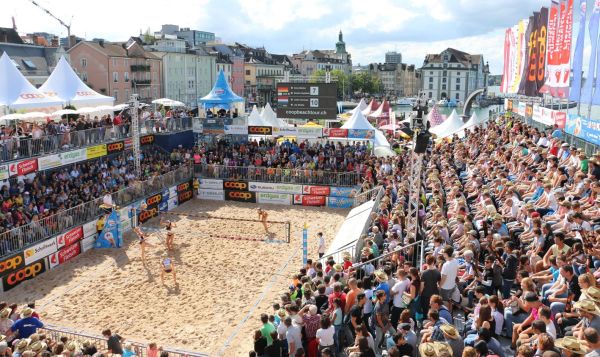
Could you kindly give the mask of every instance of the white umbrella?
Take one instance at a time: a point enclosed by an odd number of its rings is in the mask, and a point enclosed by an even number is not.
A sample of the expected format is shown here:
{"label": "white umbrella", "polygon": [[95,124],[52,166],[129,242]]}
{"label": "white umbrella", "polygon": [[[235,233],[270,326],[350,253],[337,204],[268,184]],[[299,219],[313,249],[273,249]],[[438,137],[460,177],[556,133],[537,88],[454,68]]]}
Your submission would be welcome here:
{"label": "white umbrella", "polygon": [[181,102],[173,100],[166,98],[161,98],[152,101],[152,104],[159,104],[159,105],[172,107],[185,106],[185,104]]}
{"label": "white umbrella", "polygon": [[25,114],[15,113],[11,113],[13,114],[8,114],[1,117],[0,116],[0,120],[13,120],[22,119],[24,115]]}
{"label": "white umbrella", "polygon": [[84,114],[91,113],[99,111],[97,108],[91,107],[85,107],[77,110],[77,113],[80,114]]}
{"label": "white umbrella", "polygon": [[54,116],[60,116],[64,115],[77,114],[77,111],[72,109],[62,109],[57,111],[56,111],[51,114]]}
{"label": "white umbrella", "polygon": [[116,111],[120,111],[128,107],[128,104],[127,104],[123,103],[125,104],[114,105],[116,106],[112,107],[112,110]]}
{"label": "white umbrella", "polygon": [[97,112],[98,111],[108,111],[113,110],[113,106],[105,105],[101,105],[103,106],[99,106],[95,108]]}
{"label": "white umbrella", "polygon": [[25,113],[22,118],[24,119],[28,119],[45,118],[51,116],[50,114],[41,112],[28,112],[30,113]]}

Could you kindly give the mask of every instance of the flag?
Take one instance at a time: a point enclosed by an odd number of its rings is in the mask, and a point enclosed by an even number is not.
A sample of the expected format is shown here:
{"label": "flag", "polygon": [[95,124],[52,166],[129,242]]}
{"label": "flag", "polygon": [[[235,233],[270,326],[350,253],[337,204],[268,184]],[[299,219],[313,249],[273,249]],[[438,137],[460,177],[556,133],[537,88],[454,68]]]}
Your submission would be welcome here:
{"label": "flag", "polygon": [[444,120],[441,115],[437,107],[438,106],[433,106],[433,107],[429,115],[429,122],[431,127],[437,126],[437,125],[441,124]]}
{"label": "flag", "polygon": [[540,93],[550,94],[554,96],[556,93],[557,79],[556,75],[558,71],[558,67],[560,63],[560,49],[562,45],[562,31],[557,31],[561,25],[559,21],[559,7],[558,0],[552,0],[547,29],[547,59],[546,68],[547,72],[544,85],[539,90]]}
{"label": "flag", "polygon": [[95,248],[120,248],[122,245],[122,237],[120,229],[120,216],[117,211],[113,210],[106,219],[103,230],[98,237],[95,244]]}
{"label": "flag", "polygon": [[[560,51],[560,62],[558,76],[557,75],[558,83],[558,97],[563,98],[567,98],[569,95],[569,83],[571,71],[571,53],[572,39],[573,17],[573,4],[574,0],[567,0],[562,2],[561,3],[561,11],[565,10],[560,16],[560,20],[562,24],[563,36],[562,45]],[[565,3],[563,7],[563,2]]]}
{"label": "flag", "polygon": [[580,11],[579,28],[578,35],[576,41],[575,50],[573,56],[573,79],[569,94],[569,100],[576,101],[580,101],[582,75],[584,43],[586,27],[585,28],[586,12],[587,7],[586,4],[586,0],[580,0],[579,7]]}
{"label": "flag", "polygon": [[596,72],[596,62],[597,40],[599,28],[600,12],[600,3],[596,0],[589,23],[589,32],[591,44],[591,50],[589,62],[589,68],[586,74],[587,76],[586,80],[581,93],[581,103],[590,104],[592,100],[592,95],[594,84],[594,76]]}

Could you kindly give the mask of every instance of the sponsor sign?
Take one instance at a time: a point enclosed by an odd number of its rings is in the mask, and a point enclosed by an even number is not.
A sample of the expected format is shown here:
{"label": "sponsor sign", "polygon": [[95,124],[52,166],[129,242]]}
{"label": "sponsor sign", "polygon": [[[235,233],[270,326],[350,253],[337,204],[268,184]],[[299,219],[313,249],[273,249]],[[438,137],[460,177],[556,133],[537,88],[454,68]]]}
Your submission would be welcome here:
{"label": "sponsor sign", "polygon": [[176,192],[179,193],[183,192],[184,191],[191,190],[193,185],[192,181],[188,181],[180,184],[176,186]]}
{"label": "sponsor sign", "polygon": [[0,180],[4,180],[8,179],[10,175],[9,170],[9,169],[8,165],[0,165]]}
{"label": "sponsor sign", "polygon": [[297,194],[293,196],[293,204],[295,205],[310,206],[325,206],[326,204],[326,196],[322,196],[302,195]]}
{"label": "sponsor sign", "polygon": [[150,145],[154,143],[155,141],[155,139],[154,135],[147,135],[140,137],[140,145],[142,146],[146,145]]}
{"label": "sponsor sign", "polygon": [[225,190],[225,200],[230,201],[256,203],[256,194],[255,192],[243,191],[233,191]]}
{"label": "sponsor sign", "polygon": [[93,146],[87,148],[86,155],[87,160],[88,160],[104,156],[108,155],[107,154],[107,146],[106,144],[102,144],[100,145]]}
{"label": "sponsor sign", "polygon": [[203,133],[203,125],[200,120],[199,118],[193,118],[192,121],[192,131],[195,133],[199,133],[199,134]]}
{"label": "sponsor sign", "polygon": [[51,270],[52,269],[72,259],[77,256],[81,253],[81,248],[79,242],[73,244],[61,249],[57,252],[50,255],[48,259]]}
{"label": "sponsor sign", "polygon": [[169,189],[164,189],[162,193],[162,199],[161,203],[167,202],[170,196],[170,192]]}
{"label": "sponsor sign", "polygon": [[307,195],[311,195],[326,196],[330,195],[330,187],[326,186],[316,186],[304,185],[302,191],[303,194]]}
{"label": "sponsor sign", "polygon": [[66,165],[74,163],[81,161],[86,160],[87,150],[85,149],[78,149],[80,150],[75,150],[59,154],[61,161],[61,165]]}
{"label": "sponsor sign", "polygon": [[592,143],[596,145],[600,145],[600,121],[592,120],[588,118],[581,116],[573,115],[569,115],[568,118],[565,129],[565,132]]}
{"label": "sponsor sign", "polygon": [[348,137],[348,129],[334,128],[327,128],[323,129],[323,131],[324,136],[325,136],[333,138],[344,138]]}
{"label": "sponsor sign", "polygon": [[368,139],[366,140],[373,139],[375,136],[375,131],[373,130],[359,129],[349,129],[348,132],[348,138],[357,139]]}
{"label": "sponsor sign", "polygon": [[225,134],[236,135],[248,135],[248,127],[244,125],[225,125],[224,128],[224,132]]}
{"label": "sponsor sign", "polygon": [[533,105],[531,104],[527,104],[525,110],[525,117],[528,119],[532,119],[533,115]]}
{"label": "sponsor sign", "polygon": [[331,208],[350,208],[352,207],[354,202],[353,198],[343,197],[328,197],[327,202],[327,206]]}
{"label": "sponsor sign", "polygon": [[507,100],[506,110],[512,112],[513,110],[513,100]]}
{"label": "sponsor sign", "polygon": [[86,252],[91,249],[95,247],[96,234],[93,235],[85,238],[81,241],[81,250],[82,252]]}
{"label": "sponsor sign", "polygon": [[80,240],[84,238],[84,234],[83,225],[73,229],[63,234],[56,236],[57,249],[74,244]]}
{"label": "sponsor sign", "polygon": [[9,164],[9,168],[10,176],[21,176],[26,175],[30,173],[38,171],[37,159],[27,159],[17,163],[13,163]]}
{"label": "sponsor sign", "polygon": [[277,84],[277,99],[278,103],[277,110],[277,117],[282,118],[317,119],[335,119],[337,114],[337,88],[335,83],[284,83]]}
{"label": "sponsor sign", "polygon": [[273,127],[273,136],[297,136],[298,134],[298,128],[296,127],[289,127],[281,128]]}
{"label": "sponsor sign", "polygon": [[214,200],[221,201],[225,200],[225,191],[221,190],[204,189],[200,188],[198,191],[198,197],[199,199],[208,200]]}
{"label": "sponsor sign", "polygon": [[0,260],[0,276],[3,276],[13,272],[23,267],[25,263],[24,257],[22,252],[17,254]]}
{"label": "sponsor sign", "polygon": [[62,165],[61,158],[59,154],[54,154],[56,155],[51,155],[45,156],[38,158],[38,169],[41,171],[59,167]]}
{"label": "sponsor sign", "polygon": [[249,190],[255,192],[279,193],[296,194],[302,194],[302,185],[286,184],[276,183],[254,182],[249,182]]}
{"label": "sponsor sign", "polygon": [[271,136],[273,133],[272,127],[270,126],[248,126],[248,135],[262,135]]}
{"label": "sponsor sign", "polygon": [[242,181],[225,181],[224,179],[222,189],[227,191],[227,190],[248,191],[249,187],[249,186],[248,182]]}
{"label": "sponsor sign", "polygon": [[297,137],[303,139],[319,138],[324,136],[323,133],[323,128],[315,127],[298,127],[297,130]]}
{"label": "sponsor sign", "polygon": [[340,197],[354,197],[356,193],[356,189],[355,189],[351,187],[330,187],[330,192],[329,196]]}
{"label": "sponsor sign", "polygon": [[257,202],[261,204],[274,204],[291,205],[291,199],[292,195],[288,194],[259,192],[257,194]]}
{"label": "sponsor sign", "polygon": [[3,291],[5,292],[15,287],[24,281],[32,279],[46,271],[46,258],[41,259],[33,262],[13,272],[2,277]]}
{"label": "sponsor sign", "polygon": [[131,138],[127,138],[123,141],[124,143],[125,149],[131,148],[133,145],[133,139]]}
{"label": "sponsor sign", "polygon": [[162,202],[158,205],[159,211],[164,212],[168,211],[168,201],[163,201],[165,202]]}
{"label": "sponsor sign", "polygon": [[178,199],[175,195],[175,197],[170,197],[167,203],[167,210],[170,211],[174,209],[178,206]]}
{"label": "sponsor sign", "polygon": [[156,194],[146,199],[146,205],[149,207],[158,205],[162,200],[162,194]]}
{"label": "sponsor sign", "polygon": [[57,242],[55,238],[51,238],[44,241],[24,250],[24,254],[25,264],[30,264],[53,253],[57,251]]}
{"label": "sponsor sign", "polygon": [[223,189],[223,180],[215,179],[200,179],[199,182],[199,187],[200,189],[221,190]]}
{"label": "sponsor sign", "polygon": [[519,102],[518,105],[517,110],[517,114],[523,116],[525,116],[526,107],[526,103],[524,102]]}
{"label": "sponsor sign", "polygon": [[157,206],[153,206],[155,207],[148,207],[146,210],[139,212],[138,217],[138,222],[141,224],[146,222],[151,219],[159,215],[159,210]]}
{"label": "sponsor sign", "polygon": [[125,142],[123,141],[119,141],[117,142],[106,144],[107,155],[108,154],[118,153],[125,150]]}
{"label": "sponsor sign", "polygon": [[192,199],[193,197],[193,192],[191,188],[190,188],[187,190],[183,191],[178,194],[178,204],[180,205]]}
{"label": "sponsor sign", "polygon": [[[176,197],[177,195],[177,186],[173,186],[169,187],[169,197]],[[219,189],[222,189],[222,183],[220,187],[219,185]]]}
{"label": "sponsor sign", "polygon": [[[92,235],[96,234],[96,226],[97,220],[93,220],[95,221],[89,222],[87,223],[82,226],[83,230],[83,236],[86,238]],[[130,209],[128,206],[127,209]]]}

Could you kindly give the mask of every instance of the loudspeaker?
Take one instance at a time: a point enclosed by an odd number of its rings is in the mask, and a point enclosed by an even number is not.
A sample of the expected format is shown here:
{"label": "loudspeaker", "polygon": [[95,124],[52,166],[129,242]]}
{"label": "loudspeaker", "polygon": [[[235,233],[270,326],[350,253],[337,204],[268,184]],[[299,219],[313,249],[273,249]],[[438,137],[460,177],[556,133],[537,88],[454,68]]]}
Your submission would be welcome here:
{"label": "loudspeaker", "polygon": [[429,142],[429,140],[431,136],[429,132],[423,132],[419,134],[418,133],[415,144],[414,152],[418,154],[425,153],[427,149]]}

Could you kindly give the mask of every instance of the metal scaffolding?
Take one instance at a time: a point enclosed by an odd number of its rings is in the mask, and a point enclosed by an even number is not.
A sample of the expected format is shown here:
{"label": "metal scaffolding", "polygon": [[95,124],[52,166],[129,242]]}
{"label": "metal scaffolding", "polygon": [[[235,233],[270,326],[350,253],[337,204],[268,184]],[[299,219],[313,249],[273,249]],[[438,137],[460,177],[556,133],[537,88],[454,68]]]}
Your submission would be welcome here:
{"label": "metal scaffolding", "polygon": [[409,195],[407,219],[407,237],[413,237],[417,240],[419,226],[418,225],[418,217],[421,187],[421,177],[423,162],[423,154],[418,154],[414,152],[411,155],[410,166],[411,168],[409,180]]}

